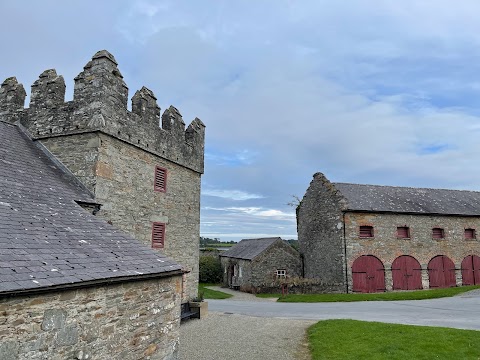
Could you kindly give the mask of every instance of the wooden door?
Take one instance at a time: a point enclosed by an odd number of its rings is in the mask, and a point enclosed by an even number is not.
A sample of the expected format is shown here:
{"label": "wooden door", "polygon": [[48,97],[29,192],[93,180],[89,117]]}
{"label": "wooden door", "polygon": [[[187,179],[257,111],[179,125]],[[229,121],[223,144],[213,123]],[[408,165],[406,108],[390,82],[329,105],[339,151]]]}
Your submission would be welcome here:
{"label": "wooden door", "polygon": [[441,288],[456,287],[455,266],[451,259],[444,255],[440,255],[431,259],[428,265],[429,283],[430,288]]}
{"label": "wooden door", "polygon": [[476,285],[480,284],[480,257],[476,255],[469,255],[463,259],[461,266],[462,276],[462,285]]}
{"label": "wooden door", "polygon": [[411,256],[404,255],[396,258],[392,264],[393,290],[407,290],[422,289],[421,272],[421,267],[419,262],[415,258]]}
{"label": "wooden door", "polygon": [[383,263],[377,258],[371,255],[357,257],[352,266],[353,290],[355,292],[360,292],[367,293],[385,291],[385,273]]}

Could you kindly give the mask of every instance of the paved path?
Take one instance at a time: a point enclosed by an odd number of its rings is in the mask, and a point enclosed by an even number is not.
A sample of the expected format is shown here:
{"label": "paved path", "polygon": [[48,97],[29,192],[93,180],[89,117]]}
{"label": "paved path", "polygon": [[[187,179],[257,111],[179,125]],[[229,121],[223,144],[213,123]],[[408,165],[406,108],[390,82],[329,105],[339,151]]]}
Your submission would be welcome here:
{"label": "paved path", "polygon": [[258,317],[299,319],[308,320],[318,320],[344,318],[371,321],[418,325],[439,326],[466,329],[480,330],[480,291],[475,291],[454,297],[429,300],[403,301],[373,301],[342,303],[289,303],[265,302],[242,300],[209,300],[209,311],[231,314],[239,314]]}

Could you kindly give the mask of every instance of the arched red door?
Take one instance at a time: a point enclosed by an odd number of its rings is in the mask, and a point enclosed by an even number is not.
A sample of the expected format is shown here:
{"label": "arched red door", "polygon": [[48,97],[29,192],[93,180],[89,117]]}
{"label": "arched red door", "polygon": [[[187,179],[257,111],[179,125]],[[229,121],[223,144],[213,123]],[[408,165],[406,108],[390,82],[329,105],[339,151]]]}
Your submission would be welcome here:
{"label": "arched red door", "polygon": [[404,255],[396,258],[392,264],[393,290],[407,290],[422,289],[421,272],[421,268],[420,264],[413,256]]}
{"label": "arched red door", "polygon": [[463,259],[461,266],[462,276],[462,285],[476,285],[480,284],[480,257],[476,255],[469,255]]}
{"label": "arched red door", "polygon": [[385,272],[383,264],[379,259],[371,255],[365,255],[357,258],[354,262],[352,266],[353,287],[353,291],[367,293],[385,291]]}
{"label": "arched red door", "polygon": [[444,255],[440,255],[431,259],[428,265],[428,272],[429,276],[430,288],[441,288],[456,287],[455,266],[451,259]]}

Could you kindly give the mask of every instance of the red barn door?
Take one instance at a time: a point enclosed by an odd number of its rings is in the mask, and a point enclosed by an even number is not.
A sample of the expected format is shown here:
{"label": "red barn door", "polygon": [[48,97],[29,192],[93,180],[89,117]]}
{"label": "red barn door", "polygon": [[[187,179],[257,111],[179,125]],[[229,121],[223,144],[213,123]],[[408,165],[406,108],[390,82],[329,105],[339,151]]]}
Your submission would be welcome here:
{"label": "red barn door", "polygon": [[443,288],[452,287],[456,286],[455,270],[455,266],[452,260],[442,254],[431,259],[428,265],[429,280],[430,284],[430,288]]}
{"label": "red barn door", "polygon": [[392,264],[393,290],[407,290],[422,289],[421,272],[421,267],[419,262],[415,258],[411,256],[404,255],[396,258]]}
{"label": "red barn door", "polygon": [[475,285],[480,284],[480,257],[475,255],[469,255],[463,259],[461,266],[462,276],[462,285]]}
{"label": "red barn door", "polygon": [[353,287],[353,291],[367,293],[385,291],[385,272],[383,264],[378,258],[370,255],[357,257],[352,266]]}

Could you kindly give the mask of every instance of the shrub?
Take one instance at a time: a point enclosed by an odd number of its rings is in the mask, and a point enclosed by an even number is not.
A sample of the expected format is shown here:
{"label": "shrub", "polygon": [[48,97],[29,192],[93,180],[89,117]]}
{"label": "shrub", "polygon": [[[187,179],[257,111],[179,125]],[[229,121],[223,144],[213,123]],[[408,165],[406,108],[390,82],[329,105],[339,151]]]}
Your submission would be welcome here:
{"label": "shrub", "polygon": [[222,281],[223,276],[222,267],[220,261],[218,257],[206,256],[201,256],[199,264],[199,281],[203,283],[218,283]]}

